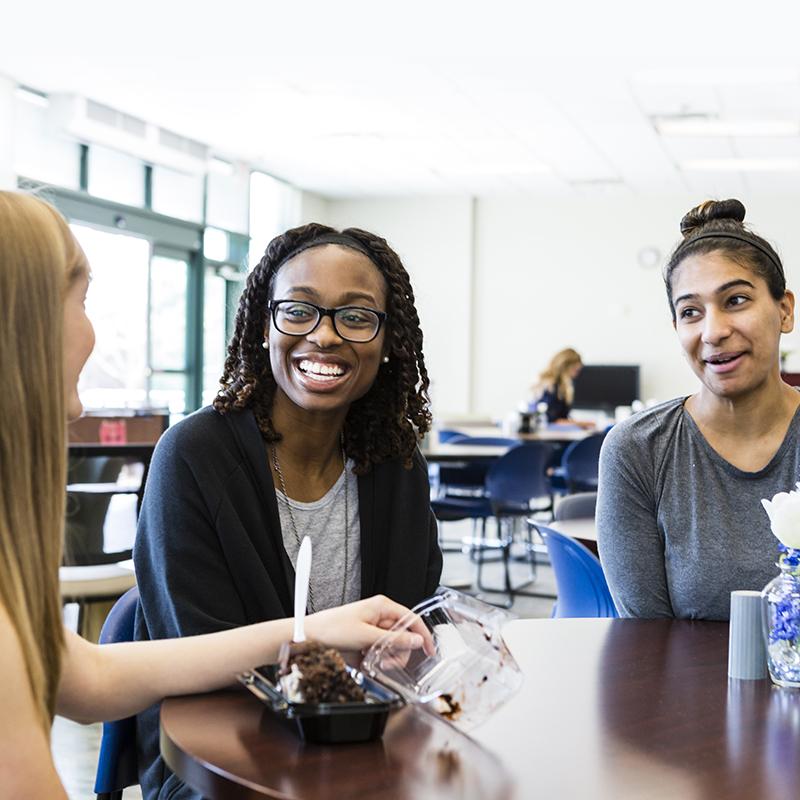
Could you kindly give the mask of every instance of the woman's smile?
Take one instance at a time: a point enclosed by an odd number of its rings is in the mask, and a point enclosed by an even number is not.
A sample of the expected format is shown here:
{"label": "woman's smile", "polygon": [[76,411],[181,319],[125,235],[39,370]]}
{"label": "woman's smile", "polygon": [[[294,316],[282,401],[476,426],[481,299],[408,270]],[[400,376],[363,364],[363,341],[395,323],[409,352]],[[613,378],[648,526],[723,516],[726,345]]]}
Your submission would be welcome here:
{"label": "woman's smile", "polygon": [[315,354],[311,353],[292,357],[292,366],[295,377],[306,390],[313,392],[331,392],[339,390],[353,375],[353,370],[350,364],[342,358],[328,354]]}

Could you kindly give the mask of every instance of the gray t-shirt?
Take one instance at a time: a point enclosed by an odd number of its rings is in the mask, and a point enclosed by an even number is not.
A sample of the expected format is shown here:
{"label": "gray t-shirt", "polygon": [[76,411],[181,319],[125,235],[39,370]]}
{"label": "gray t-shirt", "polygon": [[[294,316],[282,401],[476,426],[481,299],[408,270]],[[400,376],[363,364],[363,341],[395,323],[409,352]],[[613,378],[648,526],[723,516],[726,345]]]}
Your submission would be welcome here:
{"label": "gray t-shirt", "polygon": [[771,532],[768,517],[760,501],[793,488],[800,477],[800,408],[793,418],[785,438],[769,465],[757,472],[744,472],[723,459],[709,444],[684,407],[685,398],[679,398],[642,412],[616,426],[607,434],[600,456],[599,492],[596,516],[600,557],[619,613],[626,617],[667,617],[728,620],[731,590],[759,590],[777,574],[778,541]]}
{"label": "gray t-shirt", "polygon": [[[361,536],[358,503],[358,479],[352,472],[353,462],[348,460],[346,469],[323,497],[313,502],[301,502],[288,498],[276,487],[283,542],[292,564],[296,565],[298,547],[287,503],[291,506],[300,541],[308,535],[312,542],[312,564],[310,582],[313,595],[313,612],[341,605],[343,588],[345,604],[361,598]],[[345,535],[347,535],[347,562],[345,563]],[[345,506],[347,506],[348,521],[345,526]],[[347,502],[345,502],[345,485],[347,489]],[[312,609],[309,600],[309,614]]]}

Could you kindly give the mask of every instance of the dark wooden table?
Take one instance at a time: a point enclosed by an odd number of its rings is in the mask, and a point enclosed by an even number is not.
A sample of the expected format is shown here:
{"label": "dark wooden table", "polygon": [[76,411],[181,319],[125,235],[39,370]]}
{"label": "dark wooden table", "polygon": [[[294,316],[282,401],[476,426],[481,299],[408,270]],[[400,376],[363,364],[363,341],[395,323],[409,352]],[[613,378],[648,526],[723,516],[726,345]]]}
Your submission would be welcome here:
{"label": "dark wooden table", "polygon": [[410,708],[392,718],[382,742],[355,746],[305,747],[246,694],[230,693],[167,700],[162,706],[162,751],[170,767],[209,798],[283,797],[288,798],[541,798],[639,800],[788,800],[800,797],[800,692],[777,689],[768,681],[729,681],[726,674],[728,629],[725,623],[665,621],[559,619],[514,621],[503,633],[527,679],[520,693],[468,738]]}
{"label": "dark wooden table", "polygon": [[208,799],[223,800],[230,798],[322,798],[332,800],[394,798],[417,800],[436,797],[451,800],[495,798],[502,800],[513,797],[511,776],[495,756],[447,724],[414,708],[403,708],[391,717],[381,741],[349,745],[306,745],[248,693],[238,691],[166,700],[161,707],[161,751],[167,764],[178,776]]}

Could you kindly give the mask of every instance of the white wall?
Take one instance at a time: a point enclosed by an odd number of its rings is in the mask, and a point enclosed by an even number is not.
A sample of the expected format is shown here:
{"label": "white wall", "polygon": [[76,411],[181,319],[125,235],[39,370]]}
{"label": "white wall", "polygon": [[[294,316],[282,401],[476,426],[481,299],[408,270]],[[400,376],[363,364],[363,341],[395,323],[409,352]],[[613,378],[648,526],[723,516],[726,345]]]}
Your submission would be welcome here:
{"label": "white wall", "polygon": [[[678,240],[680,216],[703,197],[629,197],[565,200],[479,199],[472,213],[471,201],[461,198],[327,201],[328,223],[338,226],[358,225],[385,236],[401,255],[414,283],[425,336],[425,353],[434,386],[434,410],[440,417],[467,412],[501,416],[527,397],[529,387],[554,351],[573,345],[588,363],[634,363],[642,366],[642,399],[664,399],[693,391],[697,382],[682,357],[673,331],[659,267],[644,268],[638,264],[638,253],[645,247],[658,247],[664,260]],[[795,221],[798,198],[743,198],[751,225],[776,244],[784,260],[789,284],[800,289],[800,228]],[[784,347],[795,351],[789,359],[789,369],[800,369],[800,332],[785,338]]]}
{"label": "white wall", "polygon": [[7,77],[0,75],[0,189],[16,189],[16,176],[14,170],[14,120],[16,83]]}
{"label": "white wall", "polygon": [[315,194],[309,192],[301,191],[298,225],[307,224],[313,222],[327,224],[329,214],[328,203],[325,199]]}
{"label": "white wall", "polygon": [[328,201],[328,223],[337,228],[360,227],[384,237],[397,252],[410,274],[422,327],[427,368],[432,381],[431,396],[435,414],[465,412],[469,407],[471,361],[470,357],[472,242],[472,200],[463,198],[372,199],[368,200]]}

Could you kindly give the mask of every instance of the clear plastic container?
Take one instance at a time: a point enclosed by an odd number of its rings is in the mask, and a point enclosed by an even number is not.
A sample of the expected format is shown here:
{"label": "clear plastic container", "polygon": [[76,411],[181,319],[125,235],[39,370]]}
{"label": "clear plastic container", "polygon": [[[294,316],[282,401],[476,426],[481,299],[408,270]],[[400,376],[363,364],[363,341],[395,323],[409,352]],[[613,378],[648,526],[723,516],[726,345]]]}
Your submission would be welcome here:
{"label": "clear plastic container", "polygon": [[415,618],[409,615],[399,622],[367,652],[361,667],[363,672],[401,695],[406,702],[419,705],[463,730],[470,730],[488,718],[491,713],[509,699],[521,686],[524,676],[502,640],[501,631],[504,624],[515,616],[456,591],[448,589],[416,606],[412,613],[419,616],[432,634],[435,650],[433,654],[418,650],[410,651],[396,648],[393,632],[409,629]]}

